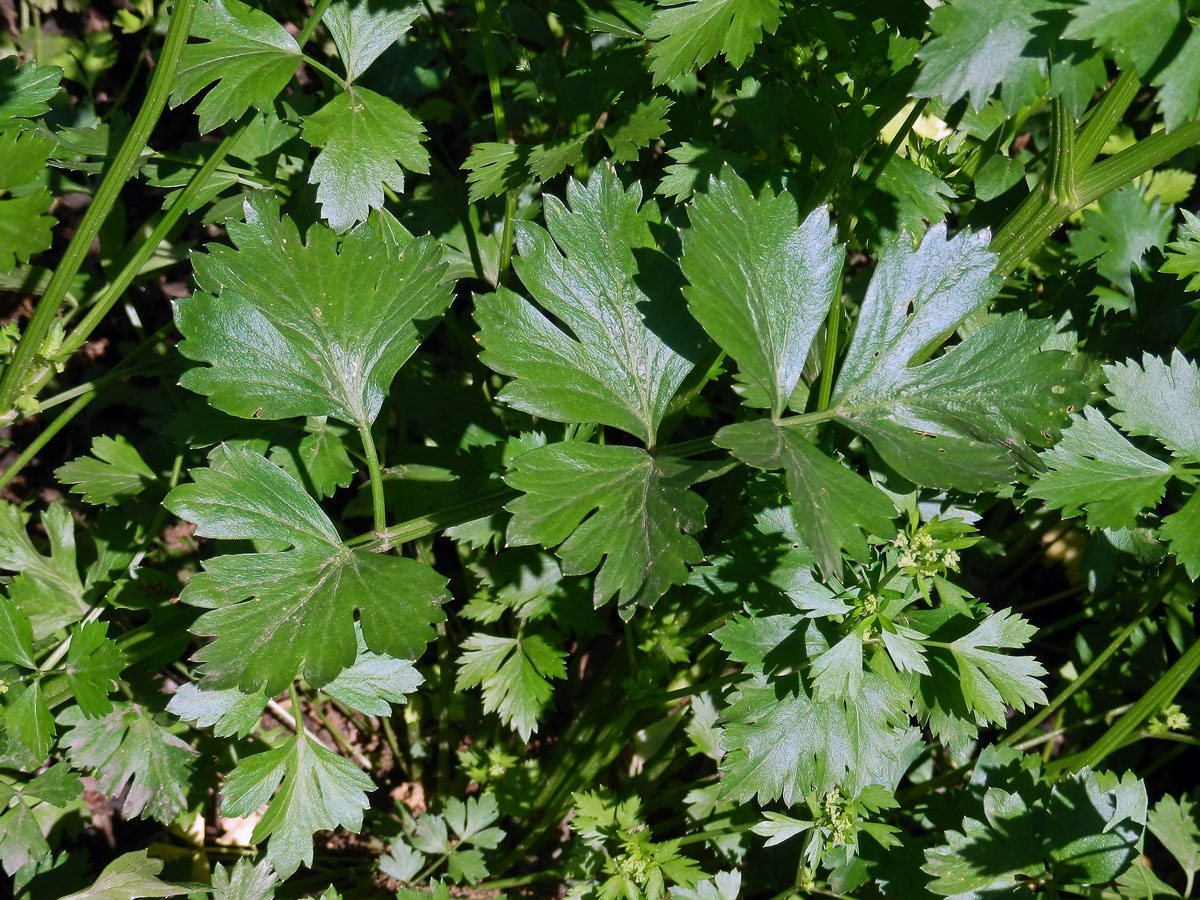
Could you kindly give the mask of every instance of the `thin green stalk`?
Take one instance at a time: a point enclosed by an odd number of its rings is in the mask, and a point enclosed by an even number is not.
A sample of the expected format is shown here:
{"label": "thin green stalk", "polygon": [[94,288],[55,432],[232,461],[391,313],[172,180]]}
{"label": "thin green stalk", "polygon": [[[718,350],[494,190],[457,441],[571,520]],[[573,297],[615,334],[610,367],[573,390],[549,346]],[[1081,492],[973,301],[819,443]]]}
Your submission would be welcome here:
{"label": "thin green stalk", "polygon": [[69,356],[85,344],[92,332],[120,298],[152,255],[206,185],[209,179],[246,131],[250,119],[247,115],[231,134],[224,138],[195,173],[169,208],[165,210],[156,226],[118,274],[107,286],[83,318],[63,342],[62,353]]}
{"label": "thin green stalk", "polygon": [[28,445],[0,476],[0,490],[7,486],[13,479],[63,428],[97,396],[97,391],[93,389],[80,396],[68,407]]}
{"label": "thin green stalk", "polygon": [[1077,202],[1075,183],[1077,174],[1075,154],[1075,123],[1067,106],[1060,98],[1056,98],[1052,105],[1051,139],[1052,145],[1049,176],[1052,195],[1057,203],[1066,207],[1074,207]]}
{"label": "thin green stalk", "polygon": [[[499,74],[499,68],[490,23],[490,12],[487,0],[475,0],[475,7],[488,77],[488,82],[497,142],[506,144],[509,139]],[[503,282],[511,262],[514,234],[514,221],[517,195],[515,190],[508,190],[505,197],[505,214],[501,237],[500,255],[497,282]]]}
{"label": "thin green stalk", "polygon": [[873,187],[888,165],[897,154],[900,147],[907,139],[914,126],[928,103],[928,98],[921,98],[916,101],[906,118],[883,152],[880,158],[872,168],[865,182],[863,189],[864,194]]}
{"label": "thin green stalk", "polygon": [[1074,679],[1045,707],[1018,729],[1012,732],[999,743],[1003,746],[1014,745],[1040,723],[1060,709],[1065,703],[1093,677],[1141,625],[1149,614],[1161,601],[1166,592],[1166,586],[1161,578],[1159,583],[1155,585],[1156,593],[1149,598],[1135,617],[1085,669]]}
{"label": "thin green stalk", "polygon": [[385,500],[380,463],[369,424],[359,425],[359,433],[362,441],[365,459],[371,486],[374,527],[376,534],[383,536],[386,531],[386,519]]}
{"label": "thin green stalk", "polygon": [[1129,66],[1117,77],[1101,99],[1085,118],[1075,142],[1075,153],[1076,175],[1079,176],[1091,168],[1106,141],[1123,118],[1141,86],[1135,69]]}
{"label": "thin green stalk", "polygon": [[340,730],[335,727],[321,708],[322,695],[318,694],[318,700],[311,705],[310,710],[317,719],[334,740],[355,762],[359,766],[367,771],[371,771],[372,767],[370,761],[341,734]]}
{"label": "thin green stalk", "polygon": [[303,48],[314,32],[331,4],[333,0],[319,0],[314,9],[313,13],[302,28],[297,38],[298,45]]}
{"label": "thin green stalk", "polygon": [[77,415],[90,403],[106,385],[129,374],[133,363],[159,342],[172,325],[168,322],[136,347],[116,366],[106,375],[98,379],[33,440],[17,458],[0,475],[0,490],[7,486],[18,473]]}
{"label": "thin green stalk", "polygon": [[329,78],[343,90],[348,89],[348,84],[344,78],[319,61],[307,55],[303,55],[304,62],[310,67]]}
{"label": "thin green stalk", "polygon": [[1126,740],[1150,717],[1169,705],[1200,667],[1200,640],[1196,640],[1188,649],[1149,690],[1086,751],[1054,761],[1048,769],[1052,773],[1063,771],[1077,771],[1085,767],[1094,769],[1111,753],[1125,744]]}
{"label": "thin green stalk", "polygon": [[1191,121],[1177,127],[1169,132],[1157,132],[1139,141],[1125,150],[1096,164],[1078,180],[1079,209],[1085,206],[1142,174],[1166,162],[1179,153],[1200,142],[1200,121]]}
{"label": "thin green stalk", "polygon": [[131,176],[143,149],[160,117],[172,88],[177,67],[188,36],[197,0],[179,0],[171,13],[168,29],[158,64],[154,70],[146,96],[129,132],[115,156],[35,309],[11,361],[0,380],[0,422],[10,422],[18,415],[14,407],[73,280],[122,189]]}
{"label": "thin green stalk", "polygon": [[841,317],[841,311],[840,290],[834,297],[827,315],[826,330],[826,338],[821,372],[817,405],[817,412],[825,411],[828,407],[831,395],[834,369],[837,355]]}
{"label": "thin green stalk", "polygon": [[522,886],[541,881],[560,880],[564,877],[560,870],[554,869],[524,875],[475,883],[471,887],[473,891],[499,891]]}

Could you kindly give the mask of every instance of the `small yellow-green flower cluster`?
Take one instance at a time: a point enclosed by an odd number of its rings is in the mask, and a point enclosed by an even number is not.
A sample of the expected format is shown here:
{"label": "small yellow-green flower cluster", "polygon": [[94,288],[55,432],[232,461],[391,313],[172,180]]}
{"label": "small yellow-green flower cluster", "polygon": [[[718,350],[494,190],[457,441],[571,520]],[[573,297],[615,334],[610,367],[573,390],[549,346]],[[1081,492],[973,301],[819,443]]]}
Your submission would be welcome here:
{"label": "small yellow-green flower cluster", "polygon": [[835,786],[823,797],[824,819],[823,825],[829,830],[829,843],[834,847],[842,846],[852,842],[855,835],[856,818],[850,808],[850,804],[843,798],[839,789]]}
{"label": "small yellow-green flower cluster", "polygon": [[905,570],[914,570],[918,574],[932,577],[947,571],[958,571],[959,555],[957,550],[939,547],[933,537],[924,530],[919,530],[912,536],[902,532],[893,542],[893,546],[901,553],[896,565]]}
{"label": "small yellow-green flower cluster", "polygon": [[1152,734],[1162,734],[1172,732],[1186,732],[1190,730],[1190,720],[1178,704],[1172,704],[1159,715],[1152,717],[1147,726],[1148,732]]}

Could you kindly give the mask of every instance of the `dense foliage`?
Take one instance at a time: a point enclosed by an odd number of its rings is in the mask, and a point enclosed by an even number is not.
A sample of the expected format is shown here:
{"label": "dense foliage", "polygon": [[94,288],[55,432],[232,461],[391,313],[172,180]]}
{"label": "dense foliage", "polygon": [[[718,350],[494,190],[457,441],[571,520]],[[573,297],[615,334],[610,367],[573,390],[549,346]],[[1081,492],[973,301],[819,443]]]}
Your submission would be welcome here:
{"label": "dense foliage", "polygon": [[1189,211],[1200,154],[1200,2],[1180,0],[656,0],[484,0],[455,5],[435,0],[173,0],[1,0],[0,62],[0,281],[8,311],[1,331],[0,860],[13,898],[115,900],[182,895],[230,900],[535,896],[594,900],[990,897],[1192,897],[1200,853],[1192,677],[1200,665],[1194,610],[1200,556],[1200,219]]}

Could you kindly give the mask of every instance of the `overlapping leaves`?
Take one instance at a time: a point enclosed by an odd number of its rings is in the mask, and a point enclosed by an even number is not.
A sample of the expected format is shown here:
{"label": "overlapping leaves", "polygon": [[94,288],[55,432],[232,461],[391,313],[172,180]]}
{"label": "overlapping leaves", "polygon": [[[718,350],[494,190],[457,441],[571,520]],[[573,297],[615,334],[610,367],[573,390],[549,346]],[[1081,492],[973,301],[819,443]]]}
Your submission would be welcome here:
{"label": "overlapping leaves", "polygon": [[[1135,359],[1104,367],[1112,412],[1108,419],[1094,406],[1074,417],[1061,442],[1042,456],[1047,468],[1031,486],[1028,493],[1069,516],[1085,514],[1088,526],[1100,529],[1131,529],[1159,503],[1173,478],[1194,486],[1200,462],[1200,373],[1195,364],[1175,350],[1167,362],[1147,353],[1140,364]],[[1194,579],[1200,575],[1200,502],[1194,489],[1183,507],[1161,518],[1160,535]],[[1149,438],[1171,455],[1167,460],[1138,447],[1130,438]]]}
{"label": "overlapping leaves", "polygon": [[[934,226],[913,249],[904,237],[886,248],[861,307],[858,324],[822,418],[835,418],[867,437],[890,466],[918,484],[980,491],[1008,480],[1027,443],[1044,443],[1078,391],[1065,367],[1066,354],[1040,350],[1052,328],[1017,315],[1000,317],[939,357],[927,358],[965,317],[991,299],[999,285],[986,237],[965,232],[948,240],[944,226]],[[772,422],[726,427],[716,441],[756,468],[785,468],[802,531],[826,574],[837,573],[842,549],[861,559],[866,549],[860,528],[887,536],[888,503],[872,487],[828,459],[801,434],[772,432],[788,424],[779,417],[800,382],[802,364],[822,321],[839,298],[840,256],[823,210],[815,211],[797,228],[795,204],[788,194],[754,197],[739,177],[727,169],[691,207],[692,228],[684,234],[683,271],[692,285],[685,290],[693,312],[713,338],[735,359],[748,384],[747,403],[769,407]]]}

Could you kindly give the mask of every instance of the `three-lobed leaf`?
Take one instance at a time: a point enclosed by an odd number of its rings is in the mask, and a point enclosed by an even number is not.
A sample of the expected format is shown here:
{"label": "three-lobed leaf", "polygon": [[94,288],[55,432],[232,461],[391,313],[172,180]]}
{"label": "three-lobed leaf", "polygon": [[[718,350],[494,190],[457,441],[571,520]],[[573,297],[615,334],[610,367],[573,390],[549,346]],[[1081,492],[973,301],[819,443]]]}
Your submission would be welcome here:
{"label": "three-lobed leaf", "polygon": [[638,604],[649,606],[671,586],[687,581],[689,565],[699,562],[703,554],[693,535],[704,526],[705,501],[688,487],[704,475],[706,467],[664,455],[654,456],[636,447],[576,443],[559,443],[531,449],[517,458],[505,481],[524,494],[506,506],[513,515],[506,532],[509,545],[539,544],[557,551],[565,575],[587,574],[600,567],[594,579],[593,598],[597,607],[616,595],[623,616],[630,616]]}
{"label": "three-lobed leaf", "polygon": [[176,305],[176,322],[185,339],[178,347],[186,357],[207,364],[187,371],[180,383],[206,396],[216,408],[244,418],[276,419],[297,416],[329,416],[363,428],[377,416],[393,377],[451,301],[437,242],[430,237],[410,239],[384,221],[361,224],[339,240],[334,231],[320,224],[310,227],[306,242],[267,192],[250,193],[245,204],[246,222],[227,224],[234,247],[211,246],[194,260],[200,292]]}
{"label": "three-lobed leaf", "polygon": [[237,0],[202,0],[193,18],[192,35],[203,40],[185,47],[175,74],[171,97],[172,106],[178,106],[209,86],[213,85],[196,109],[201,133],[205,133],[241,116],[252,106],[260,110],[270,104],[291,79],[301,62],[301,50],[295,39],[267,13]]}
{"label": "three-lobed leaf", "polygon": [[656,249],[638,183],[626,190],[613,172],[600,165],[585,184],[571,180],[567,187],[568,207],[550,195],[544,198],[547,229],[519,221],[517,239],[520,256],[513,262],[522,283],[541,308],[506,288],[477,299],[475,317],[481,328],[482,361],[496,371],[513,377],[498,398],[521,410],[563,422],[595,421],[620,428],[652,445],[658,425],[674,393],[693,366],[698,350],[697,329],[683,311],[676,266]]}
{"label": "three-lobed leaf", "polygon": [[345,547],[328,517],[292,477],[253,450],[223,445],[212,455],[213,467],[192,471],[193,483],[176,487],[164,502],[173,513],[196,524],[198,536],[282,541],[292,549],[277,552],[223,556],[207,561],[204,572],[192,578],[181,597],[186,602],[210,609],[192,626],[196,634],[218,637],[195,653],[209,686],[220,688],[239,686],[250,692],[265,686],[271,696],[283,690],[301,673],[314,686],[326,685],[354,663],[357,655],[356,611],[367,648],[401,659],[416,659],[434,634],[433,625],[444,619],[445,579],[416,560]]}
{"label": "three-lobed leaf", "polygon": [[280,747],[242,758],[226,780],[221,792],[223,813],[232,816],[251,816],[270,803],[255,829],[250,841],[257,843],[269,838],[267,858],[280,876],[286,879],[301,865],[311,865],[313,857],[312,835],[317,831],[342,827],[355,833],[361,828],[363,811],[369,805],[365,794],[375,789],[374,782],[350,761],[335,754],[304,734],[296,734]]}

